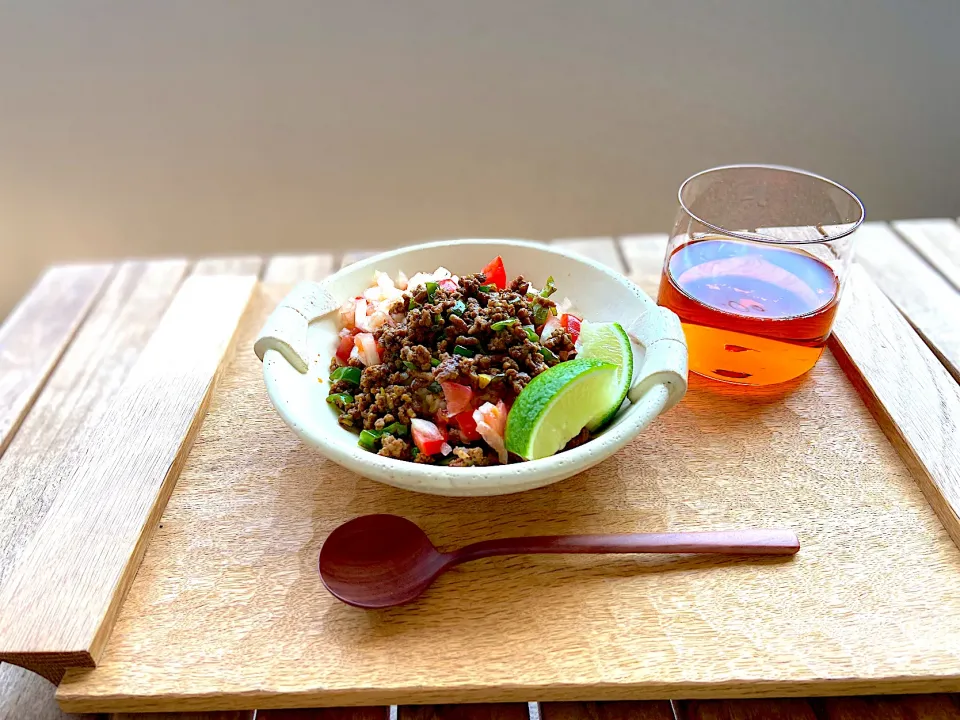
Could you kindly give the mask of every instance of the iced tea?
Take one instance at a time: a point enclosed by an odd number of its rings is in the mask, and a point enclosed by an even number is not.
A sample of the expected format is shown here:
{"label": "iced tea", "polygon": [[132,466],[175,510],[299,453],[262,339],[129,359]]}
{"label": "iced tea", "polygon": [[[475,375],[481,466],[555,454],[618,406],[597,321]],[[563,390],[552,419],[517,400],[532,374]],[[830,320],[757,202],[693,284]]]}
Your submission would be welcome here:
{"label": "iced tea", "polygon": [[719,380],[746,385],[763,385],[785,381],[808,371],[819,358],[829,336],[838,303],[840,281],[830,266],[803,249],[791,247],[747,242],[720,235],[704,235],[676,247],[666,260],[657,303],[671,309],[679,316],[687,339],[690,371]]}

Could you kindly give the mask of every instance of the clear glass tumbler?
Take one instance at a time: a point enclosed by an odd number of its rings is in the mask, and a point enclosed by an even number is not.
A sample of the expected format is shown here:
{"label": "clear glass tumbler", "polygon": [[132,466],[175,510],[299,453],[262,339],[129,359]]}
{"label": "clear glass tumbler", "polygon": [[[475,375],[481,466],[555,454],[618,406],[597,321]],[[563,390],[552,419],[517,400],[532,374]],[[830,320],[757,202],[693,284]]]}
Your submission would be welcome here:
{"label": "clear glass tumbler", "polygon": [[786,381],[807,372],[818,360],[830,334],[853,253],[853,236],[865,217],[862,203],[853,193],[833,181],[801,170],[771,165],[735,165],[706,170],[687,179],[679,189],[680,208],[666,252],[658,301],[679,315],[688,343],[690,371],[725,382],[747,385],[766,385]]}

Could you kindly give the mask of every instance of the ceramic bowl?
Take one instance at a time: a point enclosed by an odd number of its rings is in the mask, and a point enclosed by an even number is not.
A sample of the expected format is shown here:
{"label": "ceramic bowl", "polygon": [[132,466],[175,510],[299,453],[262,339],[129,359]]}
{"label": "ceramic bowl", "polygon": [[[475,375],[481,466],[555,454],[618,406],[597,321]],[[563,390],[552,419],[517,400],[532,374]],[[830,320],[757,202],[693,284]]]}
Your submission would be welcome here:
{"label": "ceramic bowl", "polygon": [[[478,496],[511,493],[540,487],[569,477],[599,463],[625,446],[658,416],[677,403],[686,391],[687,369],[686,344],[677,316],[661,307],[627,278],[592,260],[557,248],[519,240],[459,240],[416,245],[380,254],[344,268],[321,283],[303,282],[294,288],[269,317],[254,347],[262,362],[267,394],[280,417],[299,437],[334,462],[365,477],[411,491],[452,496]],[[329,365],[337,345],[338,309],[344,300],[358,295],[371,285],[375,269],[396,277],[401,270],[409,277],[419,271],[432,272],[440,265],[459,275],[478,271],[498,254],[503,258],[509,279],[521,274],[539,288],[551,274],[558,288],[556,298],[570,297],[575,311],[590,321],[619,321],[632,337],[635,355],[634,381],[627,400],[612,423],[599,436],[580,447],[544,459],[501,466],[464,468],[418,464],[379,456],[357,446],[357,435],[339,426],[335,412],[325,401],[329,385]]]}

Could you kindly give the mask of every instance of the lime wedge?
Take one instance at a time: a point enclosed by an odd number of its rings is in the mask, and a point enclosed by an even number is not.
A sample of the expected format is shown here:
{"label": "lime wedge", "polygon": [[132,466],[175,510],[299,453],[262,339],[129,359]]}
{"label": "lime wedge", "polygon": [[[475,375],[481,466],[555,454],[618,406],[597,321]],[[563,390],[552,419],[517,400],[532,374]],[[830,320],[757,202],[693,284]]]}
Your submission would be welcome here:
{"label": "lime wedge", "polygon": [[608,412],[593,423],[587,425],[588,429],[594,431],[606,425],[615,415],[626,397],[631,385],[634,368],[633,361],[633,351],[628,335],[619,323],[591,323],[583,321],[581,327],[579,341],[581,348],[576,358],[587,358],[601,360],[618,366],[617,381],[618,393]]}
{"label": "lime wedge", "polygon": [[529,460],[551,456],[561,449],[586,426],[606,416],[620,392],[616,365],[601,360],[577,358],[554,366],[534,378],[518,396],[508,415],[505,433],[505,443],[507,450]]}

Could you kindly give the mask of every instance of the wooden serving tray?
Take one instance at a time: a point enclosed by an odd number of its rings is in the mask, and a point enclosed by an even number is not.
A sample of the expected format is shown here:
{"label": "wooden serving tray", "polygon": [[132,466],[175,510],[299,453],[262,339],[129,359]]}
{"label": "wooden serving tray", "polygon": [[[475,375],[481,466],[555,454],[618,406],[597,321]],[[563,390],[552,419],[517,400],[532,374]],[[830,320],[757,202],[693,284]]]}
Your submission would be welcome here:
{"label": "wooden serving tray", "polygon": [[[692,377],[688,396],[615,457],[573,479],[536,491],[494,498],[444,498],[395,490],[344,471],[298,441],[270,408],[251,342],[287,285],[259,285],[242,322],[236,350],[96,669],[69,669],[57,697],[67,711],[156,711],[452,702],[757,696],[952,691],[960,689],[960,552],[945,529],[958,533],[956,494],[957,391],[942,383],[953,380],[865,275],[857,274],[846,296],[835,343],[809,375],[782,387],[749,391]],[[543,556],[490,559],[446,573],[415,605],[379,612],[364,612],[339,603],[323,590],[315,566],[325,536],[343,520],[373,511],[402,514],[421,524],[442,548],[500,535],[719,529],[781,525],[797,530],[803,547],[794,559],[743,560],[688,557]],[[922,433],[914,427],[933,407],[939,415]],[[635,266],[635,277],[649,288],[650,266]],[[644,249],[626,247],[628,261],[640,262]],[[900,401],[909,395],[925,398],[916,408]]]}

